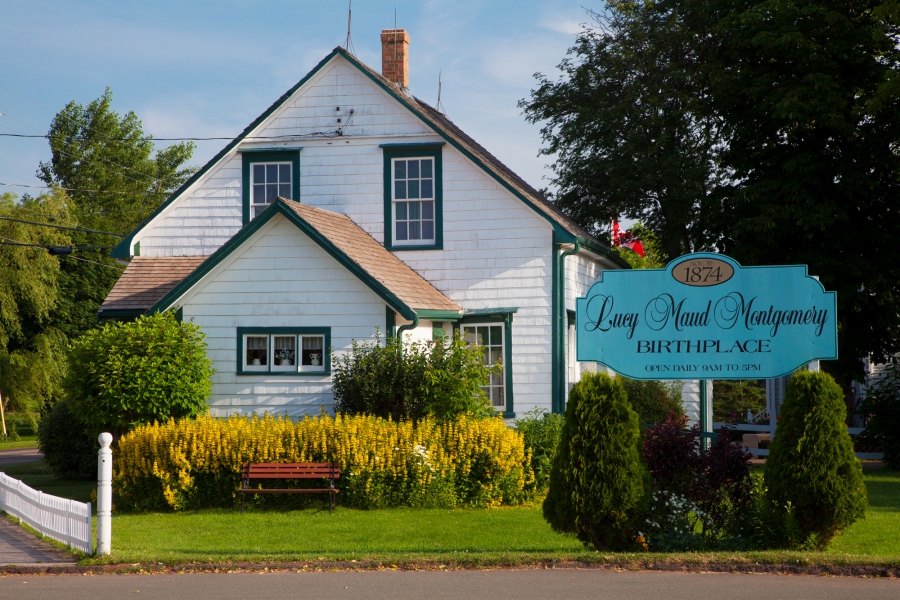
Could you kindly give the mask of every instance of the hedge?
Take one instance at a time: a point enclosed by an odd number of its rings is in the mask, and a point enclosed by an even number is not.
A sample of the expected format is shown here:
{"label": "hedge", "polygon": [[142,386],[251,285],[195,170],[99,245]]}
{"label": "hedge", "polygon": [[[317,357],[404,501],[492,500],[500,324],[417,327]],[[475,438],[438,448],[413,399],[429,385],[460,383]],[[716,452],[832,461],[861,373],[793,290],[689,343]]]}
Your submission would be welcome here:
{"label": "hedge", "polygon": [[[208,416],[137,427],[119,440],[114,463],[114,484],[116,509],[134,510],[187,509],[237,506],[242,462],[337,462],[342,470],[337,504],[360,509],[405,506],[442,507],[487,507],[521,503],[534,484],[530,453],[525,450],[522,435],[505,425],[501,419],[464,416],[441,423],[429,418],[418,421],[394,421],[372,416],[338,416],[325,415],[296,422],[286,417],[231,417],[223,420]],[[307,494],[249,495],[256,504],[296,506],[323,501]],[[303,486],[311,483],[291,481],[271,485]]]}

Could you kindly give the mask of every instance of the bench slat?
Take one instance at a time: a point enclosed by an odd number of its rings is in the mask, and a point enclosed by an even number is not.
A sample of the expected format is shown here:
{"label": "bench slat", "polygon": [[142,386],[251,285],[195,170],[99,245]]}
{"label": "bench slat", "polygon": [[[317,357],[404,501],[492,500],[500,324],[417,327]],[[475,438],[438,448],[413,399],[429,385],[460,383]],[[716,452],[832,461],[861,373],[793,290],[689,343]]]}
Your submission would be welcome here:
{"label": "bench slat", "polygon": [[338,493],[340,490],[336,488],[332,489],[331,488],[317,489],[274,489],[270,488],[256,489],[251,488],[243,489],[244,488],[236,490],[241,493],[333,493],[331,492]]}

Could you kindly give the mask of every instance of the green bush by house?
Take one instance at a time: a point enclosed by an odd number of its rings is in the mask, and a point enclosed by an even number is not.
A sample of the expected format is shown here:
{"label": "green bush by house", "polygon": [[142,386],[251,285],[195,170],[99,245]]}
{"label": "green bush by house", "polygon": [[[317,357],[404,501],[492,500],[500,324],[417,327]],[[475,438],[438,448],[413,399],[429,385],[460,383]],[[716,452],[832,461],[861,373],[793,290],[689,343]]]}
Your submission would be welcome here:
{"label": "green bush by house", "polygon": [[522,434],[525,446],[531,455],[531,464],[535,479],[535,492],[543,492],[549,485],[550,475],[553,459],[559,447],[565,417],[561,414],[551,413],[541,409],[536,409],[517,419],[514,428]]}
{"label": "green bush by house", "polygon": [[553,460],[549,490],[543,506],[545,517],[555,531],[576,534],[582,542],[599,550],[636,548],[637,531],[635,521],[641,511],[649,484],[649,475],[641,459],[638,416],[632,409],[620,378],[613,379],[604,373],[585,373],[570,392],[559,450]]}
{"label": "green bush by house", "polygon": [[793,376],[786,391],[776,435],[771,444],[765,472],[766,495],[770,505],[791,514],[807,545],[823,547],[843,528],[864,517],[867,501],[867,492],[863,482],[861,462],[854,455],[853,444],[846,427],[846,409],[841,389],[828,374],[800,371]]}
{"label": "green bush by house", "polygon": [[429,415],[442,419],[450,419],[468,413],[486,416],[490,414],[490,404],[481,386],[485,386],[494,369],[486,368],[482,348],[469,347],[456,333],[439,344],[400,342],[396,336],[382,341],[378,336],[374,342],[354,342],[350,352],[332,359],[335,406],[336,410],[344,414],[366,414],[395,419],[419,419]]}
{"label": "green bush by house", "polygon": [[[466,416],[440,421],[428,416],[415,422],[409,420],[395,421],[372,416],[324,416],[295,422],[286,417],[216,419],[208,416],[137,427],[120,439],[115,457],[116,505],[121,509],[150,510],[237,506],[241,466],[245,462],[337,462],[341,468],[338,505],[360,508],[377,508],[401,506],[448,507],[464,506],[485,507],[521,503],[533,481],[529,455],[525,450],[521,434],[506,426],[500,418],[475,418]],[[251,495],[253,504],[299,506],[322,499],[291,495]],[[277,487],[306,485],[297,481],[276,483]]]}
{"label": "green bush by house", "polygon": [[177,418],[194,416],[206,410],[206,402],[211,390],[212,362],[207,358],[204,337],[197,325],[178,322],[172,313],[138,317],[134,322],[108,324],[88,332],[73,343],[69,356],[67,373],[64,382],[65,397],[70,401],[71,411],[91,432],[111,431],[117,438],[136,425]]}

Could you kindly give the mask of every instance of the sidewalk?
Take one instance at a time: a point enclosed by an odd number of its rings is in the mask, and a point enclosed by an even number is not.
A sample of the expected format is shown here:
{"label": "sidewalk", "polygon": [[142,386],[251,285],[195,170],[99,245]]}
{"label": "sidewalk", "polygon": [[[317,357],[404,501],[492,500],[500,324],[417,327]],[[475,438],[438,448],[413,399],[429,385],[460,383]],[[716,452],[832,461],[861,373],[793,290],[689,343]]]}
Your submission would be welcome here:
{"label": "sidewalk", "polygon": [[[51,564],[58,565],[75,565],[73,558],[10,521],[4,513],[0,512],[0,565],[11,565],[26,566]],[[27,448],[4,451],[0,452],[0,471],[4,466],[41,460],[42,456],[37,448]]]}

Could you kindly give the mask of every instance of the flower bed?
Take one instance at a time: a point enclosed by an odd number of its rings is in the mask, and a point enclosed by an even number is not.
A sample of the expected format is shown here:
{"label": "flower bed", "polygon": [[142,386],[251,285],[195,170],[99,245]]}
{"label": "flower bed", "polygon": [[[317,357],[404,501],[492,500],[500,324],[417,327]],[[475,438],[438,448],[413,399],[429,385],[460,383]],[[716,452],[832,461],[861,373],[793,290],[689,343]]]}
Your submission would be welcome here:
{"label": "flower bed", "polygon": [[[436,507],[484,507],[521,503],[535,480],[521,434],[507,427],[500,418],[480,419],[465,417],[441,423],[429,418],[417,422],[385,420],[374,416],[323,416],[296,422],[286,417],[236,417],[218,419],[207,416],[139,427],[121,438],[115,455],[114,484],[117,508],[134,510],[187,509],[236,506],[242,462],[337,462],[342,471],[338,504],[360,508],[407,506]],[[298,505],[320,501],[303,494],[254,496],[252,503],[271,505]],[[303,486],[304,482],[277,484]]]}

